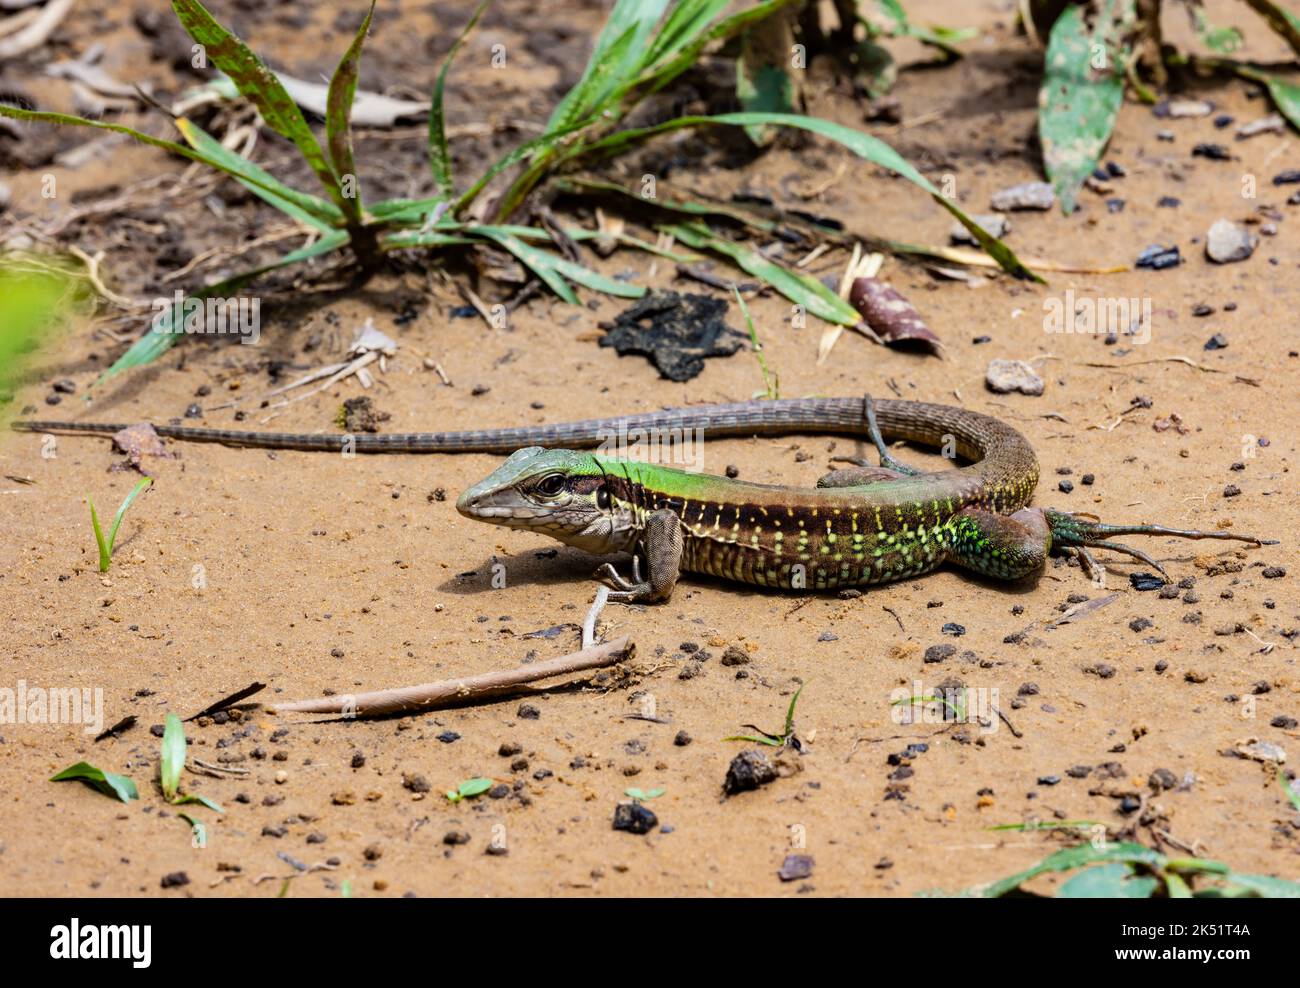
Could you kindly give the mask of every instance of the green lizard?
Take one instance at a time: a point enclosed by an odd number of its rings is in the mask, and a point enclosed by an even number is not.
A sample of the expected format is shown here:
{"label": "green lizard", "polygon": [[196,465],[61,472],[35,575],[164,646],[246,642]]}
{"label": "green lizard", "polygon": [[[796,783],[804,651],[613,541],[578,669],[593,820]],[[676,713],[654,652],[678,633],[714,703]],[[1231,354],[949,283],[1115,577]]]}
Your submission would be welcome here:
{"label": "green lizard", "polygon": [[[456,508],[466,517],[545,534],[593,554],[632,553],[632,581],[605,563],[596,574],[612,587],[611,601],[667,601],[683,570],[784,590],[825,589],[872,584],[916,576],[951,562],[989,576],[1012,580],[1037,572],[1053,550],[1074,553],[1089,573],[1100,572],[1090,547],[1127,554],[1165,572],[1145,551],[1110,541],[1113,536],[1139,534],[1266,543],[1253,537],[1150,525],[1109,525],[1072,513],[1028,506],[1040,472],[1032,447],[1020,432],[992,417],[959,408],[900,400],[831,398],[772,400],[683,408],[627,416],[539,426],[440,433],[362,435],[266,433],[174,426],[154,427],[162,437],[266,448],[378,452],[514,452],[496,471],[461,495]],[[626,436],[679,440],[690,429],[712,437],[828,432],[870,436],[880,453],[881,466],[836,469],[811,488],[757,484],[584,451]],[[951,449],[971,465],[924,474],[894,459],[884,437]],[[121,424],[13,422],[21,431],[113,434]]]}

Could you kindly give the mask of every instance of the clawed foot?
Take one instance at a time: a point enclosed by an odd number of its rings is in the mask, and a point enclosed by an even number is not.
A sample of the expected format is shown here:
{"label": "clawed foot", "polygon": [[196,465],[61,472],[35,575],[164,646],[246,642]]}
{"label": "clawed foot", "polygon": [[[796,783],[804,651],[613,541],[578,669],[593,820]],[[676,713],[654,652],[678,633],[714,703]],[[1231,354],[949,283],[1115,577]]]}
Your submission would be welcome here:
{"label": "clawed foot", "polygon": [[1258,546],[1277,542],[1232,533],[1177,529],[1156,525],[1110,525],[1084,518],[1078,515],[1047,509],[1043,512],[1051,530],[1053,546],[1075,555],[1091,578],[1095,578],[1102,568],[1087,550],[1091,548],[1105,549],[1138,559],[1168,578],[1166,570],[1147,553],[1131,546],[1111,541],[1106,537],[1118,535],[1160,535],[1191,539],[1209,539],[1238,541]]}
{"label": "clawed foot", "polygon": [[599,567],[593,577],[611,588],[608,599],[614,602],[634,603],[646,601],[653,596],[653,589],[648,581],[642,580],[639,557],[635,553],[632,557],[632,567],[633,577],[630,582],[620,574],[612,563],[606,563]]}

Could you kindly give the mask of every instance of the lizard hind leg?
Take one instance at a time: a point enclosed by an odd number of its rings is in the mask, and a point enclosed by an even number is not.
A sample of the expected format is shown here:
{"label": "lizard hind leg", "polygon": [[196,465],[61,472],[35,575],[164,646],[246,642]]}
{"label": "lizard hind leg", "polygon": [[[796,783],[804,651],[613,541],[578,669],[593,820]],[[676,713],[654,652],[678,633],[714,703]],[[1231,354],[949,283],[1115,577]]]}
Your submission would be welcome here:
{"label": "lizard hind leg", "polygon": [[1008,516],[969,506],[956,514],[951,521],[951,537],[947,550],[948,560],[985,575],[1010,580],[1020,579],[1042,568],[1052,543],[1052,533],[1043,509],[1024,508]]}
{"label": "lizard hind leg", "polygon": [[1047,509],[1042,509],[1051,532],[1052,545],[1057,548],[1081,550],[1085,552],[1089,548],[1100,548],[1131,556],[1151,566],[1163,575],[1168,575],[1163,567],[1142,550],[1109,540],[1109,536],[1136,535],[1160,535],[1191,539],[1209,539],[1238,541],[1259,546],[1267,543],[1259,538],[1223,532],[1213,532],[1171,528],[1159,525],[1109,525],[1073,514]]}
{"label": "lizard hind leg", "polygon": [[914,476],[922,474],[924,471],[905,464],[894,456],[884,441],[879,428],[872,399],[868,394],[864,399],[864,405],[869,435],[878,452],[881,467],[894,471],[901,475]]}

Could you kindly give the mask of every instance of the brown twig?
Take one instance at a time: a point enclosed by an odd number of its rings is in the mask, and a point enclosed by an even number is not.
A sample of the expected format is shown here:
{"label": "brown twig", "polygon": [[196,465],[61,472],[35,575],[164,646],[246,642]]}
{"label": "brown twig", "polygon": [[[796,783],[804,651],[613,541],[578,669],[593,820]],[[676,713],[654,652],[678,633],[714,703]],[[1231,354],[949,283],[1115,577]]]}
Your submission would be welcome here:
{"label": "brown twig", "polygon": [[292,712],[323,714],[343,714],[350,717],[373,716],[396,713],[409,713],[445,705],[500,697],[536,681],[607,666],[632,657],[635,648],[625,635],[613,641],[555,658],[514,669],[491,672],[468,677],[365,693],[296,701],[273,705],[270,709],[277,713]]}

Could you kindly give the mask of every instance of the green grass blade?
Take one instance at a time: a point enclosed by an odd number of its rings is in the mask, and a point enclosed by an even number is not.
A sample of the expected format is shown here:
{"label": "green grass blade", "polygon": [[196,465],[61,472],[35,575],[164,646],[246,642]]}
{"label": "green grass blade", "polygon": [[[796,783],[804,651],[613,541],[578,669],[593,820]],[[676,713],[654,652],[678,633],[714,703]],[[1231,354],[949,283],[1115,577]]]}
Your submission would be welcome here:
{"label": "green grass blade", "polygon": [[133,781],[125,776],[106,772],[82,760],[51,777],[50,781],[64,781],[73,780],[82,781],[104,794],[114,796],[124,803],[128,803],[134,799],[138,799],[138,791]]}
{"label": "green grass blade", "polygon": [[328,232],[343,224],[345,216],[334,204],[288,187],[258,165],[228,149],[199,126],[186,118],[176,118],[174,124],[191,147],[205,155],[252,192],[282,212],[322,232]]}
{"label": "green grass blade", "polygon": [[[340,61],[330,81],[327,97],[326,116],[327,144],[335,173],[339,180],[343,207],[352,223],[361,224],[361,198],[351,134],[351,112],[358,80],[361,51],[372,21],[376,0],[371,0],[371,5],[351,45]],[[350,180],[351,190],[342,185]]]}
{"label": "green grass blade", "polygon": [[[207,286],[189,293],[191,298],[225,297],[269,271],[338,250],[349,242],[350,236],[346,230],[337,230],[324,235],[314,243],[298,249],[267,265],[238,274],[213,285]],[[160,317],[160,325],[142,336],[110,367],[97,379],[96,384],[123,371],[147,364],[158,358],[180,339],[182,334],[179,330],[173,331],[172,326],[177,312],[174,307]]]}
{"label": "green grass blade", "polygon": [[1300,85],[1275,76],[1259,72],[1253,72],[1247,76],[1265,84],[1273,103],[1295,129],[1300,130]]}
{"label": "green grass blade", "polygon": [[565,96],[564,114],[552,118],[554,128],[564,129],[578,122],[590,119],[604,107],[606,98],[612,94],[612,89],[619,81],[627,81],[619,75],[629,63],[629,59],[641,38],[638,29],[639,25],[633,24],[615,40],[599,61],[588,67],[587,73],[573,89]]}
{"label": "green grass blade", "polygon": [[770,123],[809,131],[836,141],[860,157],[886,168],[918,185],[965,226],[1002,268],[1015,275],[1037,281],[1042,280],[1025,266],[1006,245],[979,226],[953,202],[943,196],[936,187],[894,149],[874,136],[834,122],[797,114],[743,112],[709,116],[691,116],[678,118],[653,126],[621,131],[569,152],[568,159],[600,152],[616,152],[635,142],[683,127],[715,125],[746,126]]}
{"label": "green grass blade", "polygon": [[729,0],[681,0],[672,9],[642,61],[643,66],[653,66],[663,58],[676,53],[685,45],[700,37],[714,19],[728,6]]}
{"label": "green grass blade", "polygon": [[215,811],[219,813],[225,813],[224,809],[216,802],[208,797],[198,794],[186,794],[175,798],[170,801],[175,805],[180,805],[192,803],[197,803]]}
{"label": "green grass blade", "polygon": [[640,298],[645,294],[646,288],[606,277],[591,269],[558,256],[548,251],[530,246],[522,240],[520,234],[546,236],[545,232],[528,228],[493,226],[475,226],[466,228],[466,232],[490,238],[512,253],[537,274],[565,300],[575,304],[577,300],[564,278],[595,291],[624,298]]}
{"label": "green grass blade", "polygon": [[[733,285],[732,290],[736,301],[746,324],[751,343],[751,347],[759,364],[764,384],[764,389],[761,395],[768,399],[779,399],[779,375],[775,375],[769,370],[752,316],[746,303],[738,288]],[[787,725],[787,735],[790,729]]]}
{"label": "green grass blade", "polygon": [[559,272],[572,281],[597,292],[624,298],[639,298],[645,295],[646,291],[645,287],[607,277],[583,265],[575,263],[564,258],[556,258],[556,267]]}
{"label": "green grass blade", "polygon": [[112,553],[118,531],[126,511],[141,492],[152,483],[152,478],[146,477],[139,481],[130,493],[125,498],[115,515],[113,524],[107,539],[109,553]]}
{"label": "green grass blade", "polygon": [[111,559],[111,554],[104,536],[93,501],[87,492],[87,500],[91,514],[92,526],[98,549],[99,562],[98,571],[102,573],[109,571]]}
{"label": "green grass blade", "polygon": [[166,718],[160,753],[160,783],[164,796],[170,801],[175,798],[178,790],[180,777],[187,757],[187,746],[183,727],[179,718],[173,713],[169,713]]}
{"label": "green grass blade", "polygon": [[1069,821],[1037,821],[1015,824],[1009,824],[997,825],[984,828],[989,831],[1033,832],[1034,831],[1066,829],[1087,830],[1104,825],[1096,821],[1090,820],[1073,820]]}
{"label": "green grass blade", "polygon": [[1057,893],[1056,898],[1150,898],[1159,884],[1159,880],[1149,876],[1136,876],[1131,866],[1125,863],[1116,862],[1089,868],[1072,877],[1063,884]]}
{"label": "green grass blade", "polygon": [[391,223],[424,223],[432,211],[448,201],[445,196],[439,196],[421,200],[401,199],[387,200],[372,204],[369,208],[370,215],[376,219]]}
{"label": "green grass blade", "polygon": [[444,60],[432,92],[428,138],[430,165],[436,187],[444,197],[449,198],[454,194],[454,182],[449,148],[445,132],[444,93],[447,75],[452,63],[463,43],[474,28],[491,0],[482,0],[462,32],[453,44]]}
{"label": "green grass blade", "polygon": [[786,717],[784,733],[787,737],[792,734],[794,722],[796,706],[803,689],[807,683],[801,685],[794,695],[789,705]]}
{"label": "green grass blade", "polygon": [[751,735],[734,735],[721,738],[722,741],[742,741],[776,747],[783,747],[784,743],[783,739],[766,736],[762,737]]}
{"label": "green grass blade", "polygon": [[1071,870],[1089,865],[1116,862],[1143,864],[1152,868],[1161,868],[1166,860],[1160,853],[1132,842],[1116,842],[1097,847],[1089,842],[1060,850],[1049,856],[1030,868],[1002,879],[968,889],[964,894],[986,898],[998,898],[1014,890],[1027,881],[1042,874]]}
{"label": "green grass blade", "polygon": [[854,326],[862,319],[855,308],[815,278],[785,268],[765,257],[756,250],[732,242],[718,236],[701,224],[665,225],[665,231],[692,248],[712,250],[730,257],[743,270],[767,283],[791,301],[804,307],[807,312],[834,324]]}
{"label": "green grass blade", "polygon": [[911,37],[941,50],[950,58],[959,58],[963,55],[954,45],[977,36],[978,31],[974,29],[955,29],[940,27],[928,28],[913,24],[908,17],[899,0],[878,0],[879,6],[893,24],[890,34],[895,37]]}
{"label": "green grass blade", "polygon": [[241,94],[252,102],[270,128],[294,144],[339,208],[346,212],[349,207],[342,195],[338,179],[300,109],[277,78],[243,41],[219,24],[198,0],[172,0],[172,6],[187,33],[206,50],[207,58],[229,77]]}
{"label": "green grass blade", "polygon": [[1230,885],[1248,890],[1251,894],[1264,898],[1300,898],[1300,883],[1264,875],[1247,874],[1232,872],[1224,878]]}
{"label": "green grass blade", "polygon": [[614,94],[619,98],[634,88],[644,88],[643,97],[663,88],[696,63],[706,47],[715,42],[730,39],[749,25],[771,16],[795,0],[767,0],[721,20],[706,32],[685,40],[675,52],[666,51],[657,63],[653,64],[635,79],[623,84]]}
{"label": "green grass blade", "polygon": [[769,233],[777,229],[778,223],[743,207],[729,203],[680,199],[664,194],[662,182],[654,199],[649,199],[614,182],[582,176],[569,178],[561,178],[552,183],[552,187],[566,193],[577,194],[596,192],[622,196],[647,207],[704,218],[714,216],[731,219],[756,232]]}
{"label": "green grass blade", "polygon": [[447,212],[454,217],[471,204],[488,184],[502,172],[535,154],[548,150],[558,145],[561,138],[583,127],[581,123],[561,132],[549,132],[515,147],[504,155],[484,172],[468,190],[459,197]]}
{"label": "green grass blade", "polygon": [[566,95],[554,110],[546,128],[548,134],[566,130],[576,122],[590,116],[594,109],[616,94],[620,83],[629,82],[649,46],[649,38],[667,6],[667,0],[617,0],[598,37],[582,78]]}
{"label": "green grass blade", "polygon": [[1296,53],[1300,56],[1300,17],[1284,9],[1280,5],[1269,0],[1246,0],[1247,4],[1266,19],[1271,29],[1284,38]]}
{"label": "green grass blade", "polygon": [[1164,878],[1169,898],[1192,898],[1193,896],[1189,885],[1181,876],[1175,873],[1165,873]]}
{"label": "green grass blade", "polygon": [[[1083,7],[1069,5],[1053,25],[1045,56],[1045,68],[1040,90],[1038,124],[1045,172],[1054,186],[1063,211],[1068,214],[1076,208],[1079,189],[1095,168],[1114,128],[1124,91],[1123,62],[1130,56],[1124,33],[1132,26],[1132,0],[1107,0],[1106,8],[1090,29],[1085,20]],[[1097,51],[1105,51],[1104,68],[1097,68],[1093,62]]]}
{"label": "green grass blade", "polygon": [[381,250],[394,250],[424,247],[437,247],[467,245],[475,243],[473,238],[435,231],[422,231],[415,230],[395,232],[383,235],[380,240]]}
{"label": "green grass blade", "polygon": [[[165,139],[155,137],[127,126],[89,119],[73,115],[46,111],[31,111],[0,103],[0,116],[24,121],[89,127],[127,135],[146,144],[166,150],[192,161],[199,162],[248,182],[250,188],[255,186],[293,200],[300,207],[322,219],[335,216],[341,220],[341,213],[331,204],[288,188],[255,167],[234,166],[230,159],[249,165],[244,158],[227,151],[228,157],[217,157]],[[179,126],[184,117],[176,121]]]}
{"label": "green grass blade", "polygon": [[491,227],[470,227],[468,232],[480,233],[497,243],[516,257],[539,277],[553,291],[565,301],[577,305],[578,300],[572,289],[557,270],[558,257],[540,249],[529,246],[512,234],[496,230]]}

